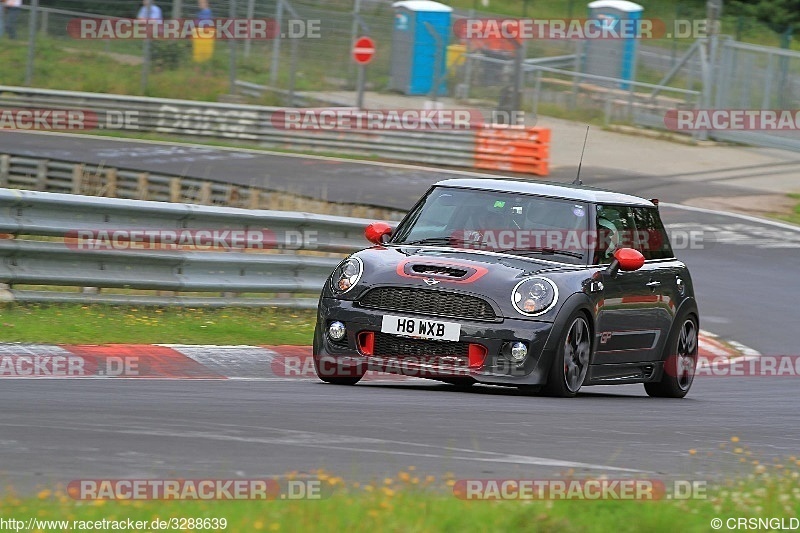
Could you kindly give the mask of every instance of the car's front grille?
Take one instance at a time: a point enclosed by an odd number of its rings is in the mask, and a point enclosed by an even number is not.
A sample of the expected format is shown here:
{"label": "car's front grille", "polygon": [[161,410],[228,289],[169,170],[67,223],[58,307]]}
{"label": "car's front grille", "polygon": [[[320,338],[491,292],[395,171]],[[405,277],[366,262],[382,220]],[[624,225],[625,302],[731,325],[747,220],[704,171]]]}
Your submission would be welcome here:
{"label": "car's front grille", "polygon": [[397,311],[447,317],[481,320],[496,320],[496,315],[491,305],[486,301],[478,297],[456,293],[417,288],[389,287],[371,289],[361,300],[360,304],[364,307],[384,310]]}
{"label": "car's front grille", "polygon": [[458,357],[464,365],[468,365],[469,342],[438,341],[401,337],[376,331],[374,339],[374,348],[373,355],[387,357],[400,357],[413,356],[429,358],[446,357]]}

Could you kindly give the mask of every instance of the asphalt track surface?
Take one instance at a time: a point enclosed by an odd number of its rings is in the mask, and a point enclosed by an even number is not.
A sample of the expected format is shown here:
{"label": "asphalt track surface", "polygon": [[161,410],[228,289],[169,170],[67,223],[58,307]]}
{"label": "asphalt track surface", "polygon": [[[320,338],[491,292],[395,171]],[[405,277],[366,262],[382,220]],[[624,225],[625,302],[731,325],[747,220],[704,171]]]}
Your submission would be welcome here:
{"label": "asphalt track surface", "polygon": [[[364,383],[353,387],[339,387],[312,381],[204,381],[27,379],[0,381],[0,483],[10,482],[20,490],[83,478],[247,478],[323,468],[349,479],[383,478],[413,464],[420,473],[438,475],[451,471],[456,478],[553,477],[571,470],[592,475],[715,479],[743,468],[729,442],[734,435],[762,462],[798,453],[800,446],[798,377],[704,377],[697,380],[686,400],[647,399],[640,385],[588,388],[576,398],[567,400],[525,396],[513,390],[482,385],[467,393],[433,382]],[[701,313],[701,327],[770,355],[796,355],[799,233],[780,226],[741,217],[662,206],[665,222],[678,230],[703,230],[704,248],[677,250],[692,271]],[[329,194],[352,187],[352,176],[371,176],[371,182],[393,187],[391,202],[405,206],[445,173],[259,154],[270,160],[268,172],[299,184],[327,183]],[[68,152],[90,162],[99,149],[96,144],[119,144],[109,140],[15,134],[10,139],[33,145],[46,138],[49,148],[37,147],[35,155],[69,160]],[[251,158],[216,154],[229,175],[246,176]],[[625,192],[643,188],[644,180],[620,181],[615,189]],[[181,173],[181,163],[152,162],[160,171]],[[671,201],[681,201],[680,189],[663,188],[672,195],[652,194]],[[142,157],[130,159],[130,167],[142,166]],[[117,166],[126,167],[126,160],[115,159]]]}
{"label": "asphalt track surface", "polygon": [[[210,147],[124,140],[84,135],[65,135],[0,131],[0,152],[56,159],[205,179],[217,179],[244,186],[257,186],[314,197],[325,197],[331,201],[382,206],[404,210],[410,208],[424,190],[437,181],[457,176],[462,169],[441,169],[434,172],[410,165],[384,165],[320,157],[308,157]],[[677,176],[646,176],[585,164],[580,174],[587,184],[670,202],[682,202],[700,195],[697,182],[679,180]],[[701,196],[725,196],[747,194],[748,190],[719,184],[703,183]],[[567,166],[552,169],[549,181],[573,181],[577,167]],[[736,177],[764,172],[763,168],[737,168]]]}
{"label": "asphalt track surface", "polygon": [[[641,386],[595,387],[570,400],[531,397],[496,387],[479,387],[471,392],[458,392],[439,384],[360,384],[349,389],[319,382],[87,380],[4,380],[0,386],[2,439],[2,480],[22,490],[78,479],[160,478],[254,478],[296,471],[310,474],[319,467],[351,480],[384,479],[413,464],[423,475],[451,472],[458,478],[553,478],[569,472],[614,477],[675,478],[712,481],[743,468],[731,450],[730,438],[737,435],[762,463],[798,452],[796,379],[710,378],[697,382],[688,397],[679,401],[646,398]],[[729,443],[727,450],[719,450],[719,443]]]}

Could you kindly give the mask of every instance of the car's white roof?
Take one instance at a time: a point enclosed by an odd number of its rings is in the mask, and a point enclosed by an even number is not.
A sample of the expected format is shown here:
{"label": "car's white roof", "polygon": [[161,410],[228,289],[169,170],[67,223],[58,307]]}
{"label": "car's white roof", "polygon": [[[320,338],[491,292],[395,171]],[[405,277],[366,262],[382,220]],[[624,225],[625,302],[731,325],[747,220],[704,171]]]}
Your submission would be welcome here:
{"label": "car's white roof", "polygon": [[564,183],[538,182],[509,179],[473,178],[459,178],[444,180],[436,183],[436,186],[465,188],[505,192],[512,192],[576,200],[604,204],[619,204],[655,207],[651,201],[635,196],[583,186],[578,186]]}

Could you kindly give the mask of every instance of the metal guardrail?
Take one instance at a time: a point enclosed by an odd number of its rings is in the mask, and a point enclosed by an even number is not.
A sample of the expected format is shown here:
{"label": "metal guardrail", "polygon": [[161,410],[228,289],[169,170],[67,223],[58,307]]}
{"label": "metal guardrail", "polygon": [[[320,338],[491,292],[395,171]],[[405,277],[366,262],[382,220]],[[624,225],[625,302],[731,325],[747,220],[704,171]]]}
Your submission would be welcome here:
{"label": "metal guardrail", "polygon": [[[290,293],[317,296],[325,279],[341,258],[335,255],[360,249],[368,244],[362,230],[371,220],[302,213],[179,204],[0,189],[0,282],[8,287],[0,291],[0,299],[22,301],[70,301],[167,305],[250,306],[278,306],[313,307],[317,298],[289,298]],[[270,237],[261,245],[219,246],[221,239],[213,247],[179,246],[170,243],[165,235],[192,235],[205,230],[252,232]],[[217,296],[136,294],[136,290],[222,294]],[[144,245],[131,234],[132,229],[151,235]],[[124,294],[102,293],[103,288],[128,289]],[[15,289],[15,285],[44,286],[44,289]],[[75,287],[75,292],[65,292],[59,287]],[[244,293],[260,297],[239,296]]]}
{"label": "metal guardrail", "polygon": [[205,180],[189,177],[119,168],[101,164],[91,164],[46,158],[37,158],[0,153],[0,188],[13,188],[44,192],[66,193],[117,198],[239,207],[255,209],[295,210],[337,215],[397,220],[405,213],[381,207],[353,204],[337,204],[289,192],[271,190],[260,187],[236,185],[219,181]]}
{"label": "metal guardrail", "polygon": [[[445,130],[328,130],[284,129],[273,124],[273,114],[286,109],[276,107],[192,101],[94,93],[49,90],[7,86],[0,86],[0,109],[54,109],[77,110],[96,115],[96,127],[199,137],[208,137],[256,142],[263,146],[290,149],[303,149],[377,156],[390,159],[471,168],[476,168],[475,150],[476,134],[474,130],[463,131]],[[135,123],[125,120],[125,114],[133,112]]]}
{"label": "metal guardrail", "polygon": [[225,203],[233,193],[241,197],[252,194],[249,187],[239,187],[232,191],[232,186],[222,183],[209,182],[171,175],[146,172],[100,165],[93,165],[53,159],[0,154],[0,187],[16,188],[47,192],[98,195],[131,199],[145,199],[161,201],[191,201],[204,204],[216,204]]}

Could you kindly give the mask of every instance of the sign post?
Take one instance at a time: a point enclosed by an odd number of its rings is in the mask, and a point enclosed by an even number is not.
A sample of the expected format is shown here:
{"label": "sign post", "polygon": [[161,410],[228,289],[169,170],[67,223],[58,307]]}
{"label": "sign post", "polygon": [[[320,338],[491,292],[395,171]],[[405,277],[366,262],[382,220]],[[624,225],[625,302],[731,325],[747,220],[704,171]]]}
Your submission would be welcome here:
{"label": "sign post", "polygon": [[354,60],[358,63],[357,91],[357,101],[356,105],[359,109],[363,108],[363,104],[365,80],[365,65],[369,63],[373,59],[375,52],[375,44],[373,40],[368,37],[360,37],[355,41],[352,52]]}

